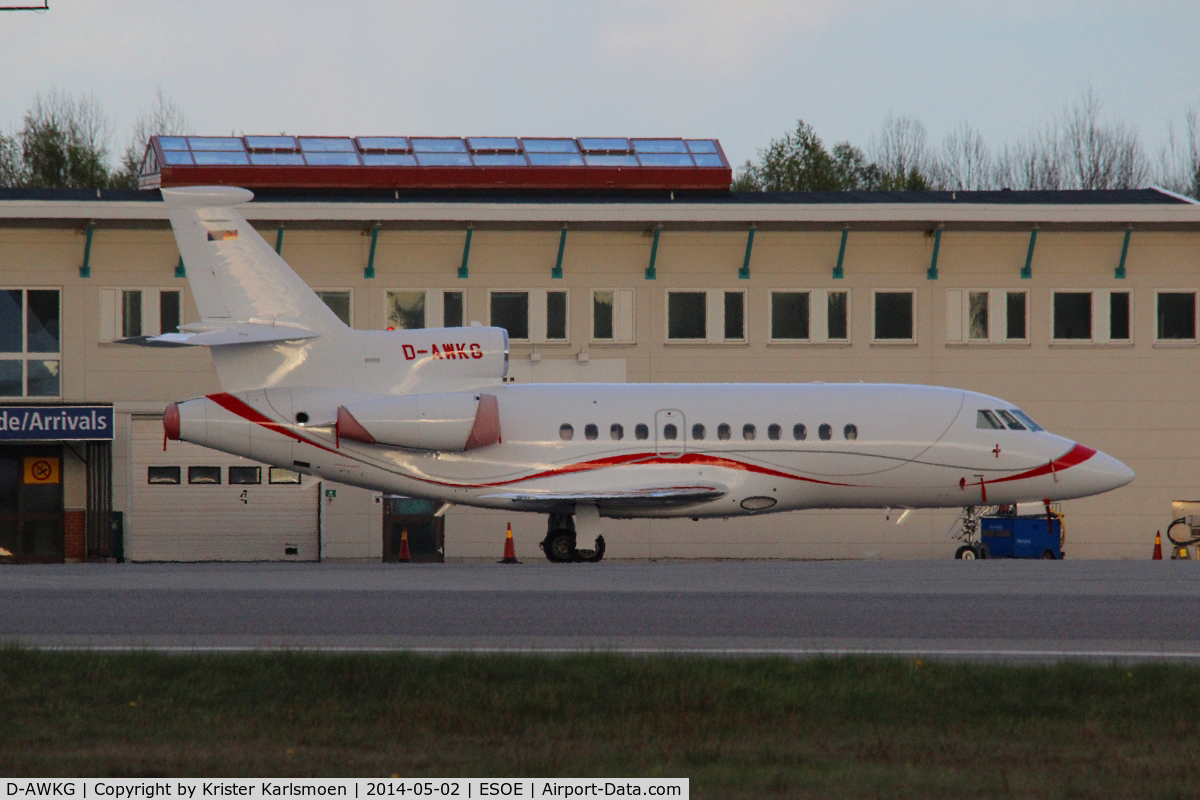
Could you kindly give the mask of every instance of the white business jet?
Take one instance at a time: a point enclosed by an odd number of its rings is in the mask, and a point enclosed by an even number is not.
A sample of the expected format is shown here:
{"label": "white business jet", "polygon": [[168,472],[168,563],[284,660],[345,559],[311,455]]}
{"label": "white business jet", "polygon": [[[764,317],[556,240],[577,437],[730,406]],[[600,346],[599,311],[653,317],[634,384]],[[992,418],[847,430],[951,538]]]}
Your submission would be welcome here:
{"label": "white business jet", "polygon": [[813,508],[965,508],[966,557],[982,554],[973,542],[976,508],[1025,502],[1049,503],[1109,491],[1131,482],[1134,472],[1110,456],[1044,430],[1010,402],[959,389],[913,385],[753,384],[507,385],[508,341],[504,328],[477,327],[362,332],[345,326],[233,207],[253,199],[249,191],[221,186],[161,190],[201,320],[174,333],[138,340],[142,345],[210,347],[223,392],[170,404],[164,415],[165,435],[337,482],[451,504],[549,514],[543,549],[550,561],[599,561],[604,551],[600,518],[667,517],[734,517]]}

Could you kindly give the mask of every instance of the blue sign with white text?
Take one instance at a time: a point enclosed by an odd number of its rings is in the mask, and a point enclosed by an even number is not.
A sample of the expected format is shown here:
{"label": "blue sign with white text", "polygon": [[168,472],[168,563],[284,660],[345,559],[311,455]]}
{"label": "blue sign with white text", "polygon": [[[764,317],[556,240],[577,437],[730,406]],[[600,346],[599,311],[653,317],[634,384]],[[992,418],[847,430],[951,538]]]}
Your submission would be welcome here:
{"label": "blue sign with white text", "polygon": [[38,406],[0,406],[0,441],[93,440],[113,440],[114,416],[111,406]]}

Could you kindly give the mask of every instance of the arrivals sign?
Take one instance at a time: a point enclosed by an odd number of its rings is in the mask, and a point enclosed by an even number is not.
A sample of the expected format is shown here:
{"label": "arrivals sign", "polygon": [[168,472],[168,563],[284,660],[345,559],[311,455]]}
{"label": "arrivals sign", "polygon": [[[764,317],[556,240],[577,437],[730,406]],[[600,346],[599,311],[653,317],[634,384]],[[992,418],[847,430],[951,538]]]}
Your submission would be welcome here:
{"label": "arrivals sign", "polygon": [[109,440],[113,439],[114,418],[112,406],[55,406],[38,405],[34,406],[0,406],[0,442],[11,441]]}

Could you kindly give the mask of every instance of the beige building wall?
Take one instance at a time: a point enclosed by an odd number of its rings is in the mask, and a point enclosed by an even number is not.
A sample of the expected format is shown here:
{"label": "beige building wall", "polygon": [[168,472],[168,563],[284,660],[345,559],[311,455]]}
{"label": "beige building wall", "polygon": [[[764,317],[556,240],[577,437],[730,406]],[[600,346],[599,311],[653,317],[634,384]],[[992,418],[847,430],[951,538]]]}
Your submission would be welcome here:
{"label": "beige building wall", "polygon": [[[737,278],[746,251],[746,230],[663,229],[657,250],[657,280],[645,279],[652,241],[650,229],[575,225],[568,232],[561,279],[552,279],[561,227],[478,225],[473,234],[467,280],[458,279],[466,225],[385,226],[378,236],[374,278],[363,277],[370,246],[369,228],[287,222],[282,255],[313,288],[351,291],[356,327],[384,328],[388,289],[465,290],[465,320],[488,323],[488,292],[509,289],[549,289],[569,291],[569,341],[559,344],[513,344],[514,378],[535,381],[539,375],[605,374],[604,380],[698,382],[866,381],[938,384],[985,392],[1010,400],[1048,428],[1122,459],[1139,474],[1134,484],[1105,495],[1066,503],[1069,555],[1074,558],[1147,558],[1155,532],[1170,523],[1171,501],[1200,498],[1199,345],[1156,341],[1156,291],[1200,289],[1200,232],[1190,229],[1133,232],[1123,281],[1115,278],[1125,229],[1047,228],[1038,233],[1030,280],[1019,277],[1029,245],[1029,230],[992,230],[986,225],[948,227],[941,237],[937,280],[927,279],[935,239],[923,230],[850,230],[844,260],[844,279],[833,279],[842,230],[757,230],[747,281]],[[105,402],[147,414],[173,400],[219,389],[205,349],[143,349],[99,342],[101,289],[156,288],[183,290],[184,322],[197,319],[184,279],[173,277],[178,256],[171,233],[161,221],[97,227],[91,251],[91,278],[80,278],[84,238],[80,229],[48,225],[0,228],[0,283],[8,287],[61,287],[63,315],[63,402]],[[916,512],[898,526],[895,513],[806,511],[726,522],[656,521],[606,522],[609,557],[942,558],[952,554],[955,544],[945,536],[954,512]],[[769,342],[769,302],[772,289],[840,290],[850,292],[849,344],[778,344]],[[673,289],[746,292],[747,341],[734,344],[675,344],[666,342],[666,293]],[[1028,291],[1028,343],[956,344],[946,340],[949,290]],[[1122,344],[1052,343],[1052,293],[1063,289],[1131,291],[1132,342]],[[446,515],[447,556],[487,559],[502,552],[504,524],[511,518],[521,558],[541,557],[535,545],[545,533],[545,517],[454,508]],[[339,487],[337,501],[324,504],[327,557],[379,558],[382,526],[370,494]],[[591,342],[592,289],[633,290],[636,342],[617,344]],[[912,290],[915,298],[915,343],[897,344],[873,342],[872,292],[879,289]],[[123,510],[129,499],[128,416],[119,415],[114,458],[114,509]],[[258,230],[274,245],[277,226],[261,222]]]}

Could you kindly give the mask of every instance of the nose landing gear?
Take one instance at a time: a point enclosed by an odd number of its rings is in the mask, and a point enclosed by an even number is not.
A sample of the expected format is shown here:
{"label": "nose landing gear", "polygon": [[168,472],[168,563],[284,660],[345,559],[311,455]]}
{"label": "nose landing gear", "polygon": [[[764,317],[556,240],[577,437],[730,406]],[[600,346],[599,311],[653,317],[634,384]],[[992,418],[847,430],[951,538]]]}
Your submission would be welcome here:
{"label": "nose landing gear", "polygon": [[599,562],[603,557],[605,550],[605,542],[602,535],[596,537],[593,549],[578,549],[577,534],[573,515],[553,513],[549,515],[547,535],[540,545],[548,560],[553,563],[585,562],[590,563]]}
{"label": "nose landing gear", "polygon": [[961,526],[957,534],[953,534],[953,537],[965,543],[956,550],[955,559],[968,560],[985,559],[989,557],[989,551],[987,546],[978,540],[979,522],[979,516],[975,506],[966,506],[961,517]]}

